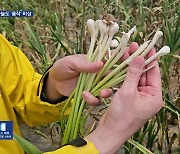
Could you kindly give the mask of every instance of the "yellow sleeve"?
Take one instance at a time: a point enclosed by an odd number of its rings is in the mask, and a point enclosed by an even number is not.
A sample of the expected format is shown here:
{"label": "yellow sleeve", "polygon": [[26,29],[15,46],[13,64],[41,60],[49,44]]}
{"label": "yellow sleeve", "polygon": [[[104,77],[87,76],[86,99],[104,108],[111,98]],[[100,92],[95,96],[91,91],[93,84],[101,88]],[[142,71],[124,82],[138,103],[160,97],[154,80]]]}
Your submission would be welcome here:
{"label": "yellow sleeve", "polygon": [[[6,89],[6,93],[12,105],[12,106],[15,110],[26,123],[31,126],[36,126],[43,125],[49,123],[53,121],[58,121],[60,117],[61,112],[65,103],[65,101],[54,105],[51,104],[40,100],[40,96],[37,95],[37,91],[39,82],[40,82],[41,76],[40,74],[36,73],[28,59],[26,57],[19,48],[15,47],[12,45],[0,34],[0,71],[2,78],[3,84],[2,86]],[[69,106],[65,112],[65,115],[68,115],[70,111],[70,107]]]}
{"label": "yellow sleeve", "polygon": [[86,140],[87,144],[85,146],[77,147],[70,145],[65,146],[55,151],[43,153],[46,154],[99,154],[99,153],[95,146],[90,142]]}

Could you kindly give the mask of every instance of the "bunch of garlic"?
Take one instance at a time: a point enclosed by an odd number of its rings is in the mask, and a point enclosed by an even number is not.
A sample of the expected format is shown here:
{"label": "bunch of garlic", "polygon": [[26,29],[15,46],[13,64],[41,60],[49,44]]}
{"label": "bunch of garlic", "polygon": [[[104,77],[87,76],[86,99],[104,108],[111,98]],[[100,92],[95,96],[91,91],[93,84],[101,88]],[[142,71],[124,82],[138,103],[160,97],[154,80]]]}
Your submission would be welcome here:
{"label": "bunch of garlic", "polygon": [[[140,55],[146,57],[148,53],[155,45],[158,40],[163,34],[161,31],[157,31],[152,39],[143,43],[136,52],[135,52],[120,64],[117,65],[117,63],[124,53],[131,35],[137,30],[135,26],[126,33],[124,31],[120,41],[113,39],[115,35],[119,29],[119,25],[112,21],[108,22],[105,20],[99,20],[95,21],[92,19],[87,20],[87,26],[89,31],[91,35],[91,40],[88,52],[87,53],[87,61],[100,61],[104,59],[107,53],[109,54],[109,58],[106,61],[102,69],[97,73],[81,73],[75,90],[67,101],[67,105],[71,101],[72,97],[74,102],[71,111],[67,124],[64,135],[62,144],[65,144],[71,140],[76,138],[79,130],[79,126],[81,115],[85,106],[85,102],[82,97],[82,92],[85,90],[90,91],[93,95],[98,96],[100,91],[105,88],[111,87],[123,81],[125,77],[127,70],[129,64],[133,58]],[[169,53],[171,49],[167,46],[164,46],[155,54],[151,57],[145,60],[145,66],[147,65],[150,67],[143,71],[147,71],[156,65],[149,66],[150,63],[161,56]],[[104,76],[111,68],[112,71],[104,77]],[[113,66],[116,64],[116,67]]]}

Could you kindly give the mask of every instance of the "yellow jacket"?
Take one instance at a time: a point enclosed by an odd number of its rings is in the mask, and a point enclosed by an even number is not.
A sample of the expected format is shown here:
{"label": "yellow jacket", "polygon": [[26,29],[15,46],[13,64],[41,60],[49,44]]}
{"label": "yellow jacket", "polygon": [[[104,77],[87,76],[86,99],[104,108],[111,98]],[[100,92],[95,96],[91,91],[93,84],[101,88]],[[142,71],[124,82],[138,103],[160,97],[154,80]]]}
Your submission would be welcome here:
{"label": "yellow jacket", "polygon": [[[55,105],[45,102],[41,101],[39,96],[37,96],[37,90],[41,77],[41,75],[35,72],[30,62],[21,51],[20,49],[12,45],[0,34],[0,112],[0,121],[7,121],[9,120],[13,121],[13,130],[15,133],[20,135],[20,131],[18,126],[15,112],[30,126],[38,126],[47,124],[54,121],[58,121],[64,104],[66,102],[62,102]],[[69,145],[52,152],[48,152],[45,154],[99,154],[95,147],[92,143],[88,142],[88,144],[79,148],[74,146]],[[23,149],[17,144],[15,140],[0,140],[0,154],[24,154]],[[65,111],[65,115],[68,115],[70,111],[70,107]]]}

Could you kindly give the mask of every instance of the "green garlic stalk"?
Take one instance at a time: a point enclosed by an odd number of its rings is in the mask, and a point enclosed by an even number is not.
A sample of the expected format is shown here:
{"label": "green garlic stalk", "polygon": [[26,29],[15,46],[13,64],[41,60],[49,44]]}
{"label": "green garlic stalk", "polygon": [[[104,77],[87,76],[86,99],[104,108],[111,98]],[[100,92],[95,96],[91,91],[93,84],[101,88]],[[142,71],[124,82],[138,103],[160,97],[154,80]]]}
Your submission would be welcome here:
{"label": "green garlic stalk", "polygon": [[[124,53],[130,37],[136,30],[135,26],[128,32],[123,34],[119,42],[113,38],[119,29],[119,25],[111,20],[108,24],[105,20],[99,20],[95,21],[90,18],[87,22],[87,26],[89,31],[91,35],[91,40],[88,52],[87,53],[87,61],[93,61],[91,62],[99,61],[103,60],[109,51],[109,57],[105,63],[102,69],[97,73],[81,73],[76,87],[74,91],[71,95],[66,104],[63,110],[63,114],[66,107],[71,102],[72,98],[74,102],[72,106],[71,112],[68,119],[63,137],[62,145],[63,145],[70,141],[70,140],[74,139],[78,136],[80,120],[82,115],[82,113],[85,107],[85,102],[81,95],[84,90],[90,91],[94,96],[98,96],[102,89],[111,87],[116,85],[124,80],[126,75],[128,66],[132,59],[140,55],[145,57],[148,53],[154,46],[158,40],[163,34],[161,31],[157,31],[153,37],[152,41],[147,41],[140,46],[138,50],[120,64],[117,65],[117,63]],[[170,52],[169,46],[165,46],[150,58],[146,59],[145,66],[149,67],[143,71],[147,71],[155,66],[155,64],[150,66],[150,63],[155,59]],[[104,76],[110,69],[112,70],[105,78]],[[111,48],[115,48],[112,54],[111,53]],[[61,120],[63,116],[62,114]]]}
{"label": "green garlic stalk", "polygon": [[[118,76],[115,77],[109,81],[104,85],[100,88],[94,92],[91,93],[95,96],[97,96],[102,89],[109,88],[116,85],[121,82],[124,81],[125,77],[125,73],[126,74],[128,69],[126,68],[120,72]],[[167,46],[162,47],[156,54],[155,54],[149,58],[145,61],[145,65],[143,66],[146,66],[156,59],[160,58],[160,57],[169,53],[170,52],[170,48]],[[156,66],[157,63],[154,63],[156,64],[150,66],[142,72],[146,72]]]}

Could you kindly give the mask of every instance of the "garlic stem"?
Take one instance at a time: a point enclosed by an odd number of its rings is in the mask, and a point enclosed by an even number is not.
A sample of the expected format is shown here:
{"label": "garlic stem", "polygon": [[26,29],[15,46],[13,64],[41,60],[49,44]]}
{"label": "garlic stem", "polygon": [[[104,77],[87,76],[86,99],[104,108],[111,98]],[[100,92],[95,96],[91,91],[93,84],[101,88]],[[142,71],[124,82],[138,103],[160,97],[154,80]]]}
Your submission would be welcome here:
{"label": "garlic stem", "polygon": [[109,28],[109,33],[108,31],[109,36],[106,44],[104,48],[103,48],[101,60],[102,60],[105,55],[107,50],[110,46],[110,44],[114,35],[118,32],[119,28],[119,25],[116,23],[112,23]]}
{"label": "garlic stem", "polygon": [[148,69],[143,70],[143,73],[146,72],[154,67],[159,63],[157,62],[155,63],[147,68]]}
{"label": "garlic stem", "polygon": [[87,53],[87,60],[90,61],[94,48],[96,42],[97,36],[99,31],[97,27],[97,22],[93,21],[95,20],[89,19],[88,18],[87,25],[89,30],[91,34],[91,40],[89,49]]}
{"label": "garlic stem", "polygon": [[[79,108],[82,98],[82,96],[81,96],[85,86],[86,74],[87,73],[82,73],[82,77],[80,81],[80,84],[77,91],[75,93],[76,99],[73,101],[75,101],[74,105],[75,104],[73,115],[72,125],[71,126],[71,130],[72,130],[74,130],[76,124],[77,116]],[[74,139],[73,136],[73,135],[72,131],[71,131],[70,138],[70,139]]]}
{"label": "garlic stem", "polygon": [[[126,51],[124,50],[126,46],[129,39],[129,35],[126,33],[124,33],[121,39],[122,40],[119,45],[114,51],[110,58],[110,59],[107,60],[107,61],[101,70],[98,74],[94,82],[92,87],[94,87],[101,78],[105,73],[105,72],[113,66],[120,58],[124,53]],[[118,57],[116,58],[115,58],[116,56]],[[114,61],[113,62],[113,63],[110,62]],[[120,53],[119,51],[120,49]],[[118,56],[116,55],[118,54]]]}
{"label": "garlic stem", "polygon": [[[72,130],[74,130],[75,129],[73,136],[73,138],[72,139],[76,137],[77,135],[77,134],[76,130],[78,129],[79,125],[79,121],[84,105],[84,104],[85,103],[83,99],[83,103],[82,101],[81,105],[79,104],[80,102],[79,96],[80,96],[79,94],[77,99],[78,101],[76,102],[76,106],[78,106],[80,105],[80,110],[79,108],[76,107],[74,113],[74,117],[75,115],[74,120],[72,126]],[[92,41],[90,46],[90,50],[88,52],[88,60],[90,60],[91,59],[92,51],[94,47],[95,42],[93,42],[94,40],[94,36],[92,36]],[[96,75],[95,72],[91,77],[90,75],[90,79],[91,79],[89,84],[87,86],[87,90],[91,90],[90,89],[92,85],[92,83]],[[110,42],[112,39],[113,35],[109,35],[111,36],[109,37],[106,45],[104,50],[103,49],[103,53],[106,48],[107,48],[108,45],[109,47]],[[114,25],[110,30],[111,34],[116,33],[115,31],[116,29],[115,30],[116,26],[115,28],[116,25]],[[102,47],[100,43],[99,48],[99,53],[101,57],[102,51]],[[105,44],[106,39],[105,38],[103,43]],[[83,84],[81,84],[80,88],[81,90],[82,85],[85,85]],[[85,79],[84,75],[82,78],[82,79]],[[77,93],[80,94],[82,94],[82,92]],[[77,113],[78,109],[79,109],[79,113]],[[101,60],[100,58],[97,60]],[[84,83],[84,80],[82,82]]]}
{"label": "garlic stem", "polygon": [[[101,92],[99,91],[105,88],[109,88],[111,84],[111,86],[112,86],[117,84],[124,80],[125,75],[127,72],[128,68],[125,68],[125,69],[121,71],[118,75],[119,76],[114,76],[114,78],[113,78],[100,88],[93,94],[97,95],[97,93]],[[146,66],[151,62],[157,58],[159,58],[161,56],[168,54],[170,52],[170,48],[167,46],[162,47],[156,54],[155,54],[149,58],[145,61],[145,66]],[[157,63],[154,64],[150,66],[142,72],[146,72],[151,69],[157,65]]]}
{"label": "garlic stem", "polygon": [[160,56],[168,54],[170,52],[170,48],[167,46],[162,47],[157,53],[156,53],[149,58],[145,61],[145,65],[147,65],[154,60],[160,57]]}
{"label": "garlic stem", "polygon": [[108,51],[108,59],[110,59],[111,55],[111,51],[109,46]]}
{"label": "garlic stem", "polygon": [[[138,56],[143,52],[145,51],[143,50],[146,50],[148,46],[149,42],[152,42],[150,40],[148,41],[146,41],[143,45],[139,47],[140,48],[129,57],[128,56],[128,60],[127,58],[124,62],[128,64],[132,61],[132,59],[136,57],[137,56]],[[142,48],[142,49],[141,50],[141,48]]]}
{"label": "garlic stem", "polygon": [[104,89],[112,87],[123,81],[124,81],[125,77],[125,74],[115,79],[110,81],[98,89],[92,92],[91,90],[91,92],[94,96],[98,96],[101,90]]}
{"label": "garlic stem", "polygon": [[108,66],[106,70],[110,70],[108,69],[112,68],[113,65],[118,61],[119,61],[119,60],[123,55],[125,53],[125,49],[129,40],[130,36],[128,33],[125,33],[122,38],[121,41],[122,39],[121,44],[121,49],[119,53],[114,57]]}
{"label": "garlic stem", "polygon": [[99,50],[98,54],[97,61],[101,61],[102,53],[102,46],[103,45],[99,44]]}
{"label": "garlic stem", "polygon": [[[66,144],[69,140],[70,139],[71,131],[72,124],[74,116],[74,112],[76,104],[77,103],[73,103],[70,114],[68,120],[67,127],[66,127],[62,143],[62,145]],[[74,93],[70,96],[72,97],[73,95],[75,100],[77,97],[77,92],[79,89],[81,82],[82,76],[82,72],[79,77],[79,79],[76,87]],[[75,97],[74,95],[75,93]]]}
{"label": "garlic stem", "polygon": [[131,35],[136,31],[136,26],[133,27],[133,28],[128,31],[128,34]]}
{"label": "garlic stem", "polygon": [[102,44],[102,51],[106,45],[108,41],[108,34],[107,32],[104,36]]}
{"label": "garlic stem", "polygon": [[[100,38],[98,42],[98,44],[92,56],[91,61],[96,61],[96,57],[99,52],[99,45],[103,46],[101,45],[104,37],[104,33],[101,33]],[[101,48],[102,48],[102,47],[101,46]]]}
{"label": "garlic stem", "polygon": [[79,126],[81,115],[83,111],[85,103],[84,99],[83,99],[80,106],[79,110],[77,114],[77,118],[76,122],[77,120],[75,127],[74,131],[73,129],[74,134],[73,135],[73,139],[77,138],[77,134],[78,132]]}
{"label": "garlic stem", "polygon": [[142,45],[141,45],[139,49],[127,59],[123,62],[115,69],[109,74],[101,81],[92,89],[92,92],[96,91],[98,89],[104,84],[108,81],[118,72],[128,64],[129,58],[132,59],[137,56],[136,55],[135,53],[137,53],[139,55],[138,53],[141,53],[148,45],[149,41],[146,42]]}
{"label": "garlic stem", "polygon": [[154,36],[151,42],[147,48],[145,49],[141,55],[141,56],[145,57],[147,54],[154,46],[160,37],[164,35],[163,34],[162,31],[157,31]]}

